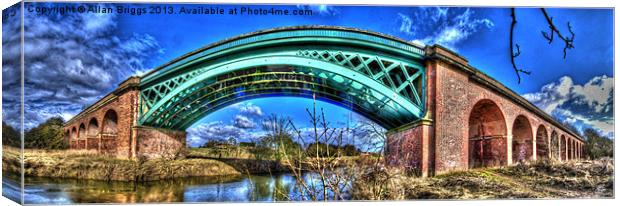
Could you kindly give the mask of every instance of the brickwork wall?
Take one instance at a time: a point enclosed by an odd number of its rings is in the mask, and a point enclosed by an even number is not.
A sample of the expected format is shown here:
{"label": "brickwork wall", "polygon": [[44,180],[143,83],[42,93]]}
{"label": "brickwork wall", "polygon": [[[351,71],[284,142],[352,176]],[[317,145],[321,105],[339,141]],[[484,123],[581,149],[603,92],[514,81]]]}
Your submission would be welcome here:
{"label": "brickwork wall", "polygon": [[[137,116],[138,100],[139,90],[128,90],[108,102],[97,110],[85,115],[65,126],[65,131],[70,132],[74,127],[77,131],[79,129],[79,125],[84,124],[88,129],[90,121],[94,118],[98,125],[99,135],[103,132],[102,128],[104,127],[104,116],[110,109],[117,113],[117,132],[116,137],[112,136],[108,136],[101,138],[107,140],[103,140],[102,148],[105,149],[102,153],[114,154],[119,157],[131,157],[131,127],[133,126]],[[70,135],[71,140],[79,140],[78,144],[70,144],[70,149],[86,149],[86,135],[81,136],[78,131],[78,135]],[[90,145],[94,148],[96,146]]]}
{"label": "brickwork wall", "polygon": [[402,131],[392,132],[387,134],[388,138],[387,157],[388,164],[394,166],[403,166],[409,170],[420,170],[422,158],[422,129],[420,126],[416,126]]}
{"label": "brickwork wall", "polygon": [[[569,136],[571,135],[547,122],[541,118],[517,104],[503,95],[490,89],[473,79],[464,71],[449,63],[436,59],[431,61],[430,65],[433,69],[428,71],[435,72],[436,78],[434,86],[436,90],[434,118],[435,126],[435,171],[442,172],[453,170],[462,170],[468,168],[469,154],[468,148],[469,130],[468,121],[474,105],[482,100],[489,100],[498,105],[502,112],[507,128],[507,143],[505,148],[507,156],[505,161],[509,164],[513,163],[512,157],[513,127],[516,117],[522,115],[527,119],[529,123],[532,140],[527,142],[528,150],[530,150],[526,156],[531,156],[531,159],[536,159],[534,151],[536,151],[536,132],[538,127],[542,125],[548,132],[552,131],[556,131],[559,135]],[[567,153],[566,148],[563,153]]]}
{"label": "brickwork wall", "polygon": [[86,140],[84,139],[80,139],[78,140],[77,149],[85,149],[86,147]]}
{"label": "brickwork wall", "polygon": [[434,152],[431,146],[433,134],[432,126],[428,124],[418,124],[407,127],[409,128],[401,128],[387,133],[386,163],[390,166],[395,166],[402,167],[408,171],[420,176],[427,176],[432,175],[433,159]]}
{"label": "brickwork wall", "polygon": [[161,157],[170,157],[176,154],[180,149],[185,147],[186,141],[186,131],[179,131],[157,128],[147,127],[141,126],[137,126],[132,129],[136,135],[137,142],[136,155],[138,157],[154,158]]}
{"label": "brickwork wall", "polygon": [[87,140],[87,149],[90,150],[98,150],[99,148],[99,138],[90,138],[90,136]]}
{"label": "brickwork wall", "polygon": [[101,140],[101,145],[100,152],[104,154],[117,154],[116,147],[116,138],[106,138],[104,136]]}

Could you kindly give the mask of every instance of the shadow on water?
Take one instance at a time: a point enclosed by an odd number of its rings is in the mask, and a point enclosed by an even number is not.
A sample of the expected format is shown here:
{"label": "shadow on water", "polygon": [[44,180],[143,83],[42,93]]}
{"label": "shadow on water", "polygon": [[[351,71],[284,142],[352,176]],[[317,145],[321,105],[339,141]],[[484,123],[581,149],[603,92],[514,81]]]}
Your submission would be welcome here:
{"label": "shadow on water", "polygon": [[[56,204],[79,203],[144,203],[167,202],[233,202],[264,201],[269,202],[276,201],[305,200],[309,198],[301,193],[294,176],[287,173],[269,175],[237,176],[201,177],[185,178],[137,183],[113,181],[109,182],[102,181],[36,177],[25,177],[25,204]],[[5,177],[4,188],[16,188],[14,192],[19,195],[18,178]],[[303,179],[311,179],[313,175],[306,174]],[[10,187],[14,184],[18,187]],[[5,181],[8,179],[13,181]]]}

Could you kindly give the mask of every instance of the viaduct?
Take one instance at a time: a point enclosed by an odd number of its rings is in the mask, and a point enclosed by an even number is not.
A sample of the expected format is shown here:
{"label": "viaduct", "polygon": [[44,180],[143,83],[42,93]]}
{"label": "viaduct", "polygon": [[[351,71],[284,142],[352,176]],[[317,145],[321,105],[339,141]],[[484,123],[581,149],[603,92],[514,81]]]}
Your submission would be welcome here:
{"label": "viaduct", "polygon": [[550,158],[562,161],[581,158],[583,154],[583,139],[550,116],[502,84],[469,65],[466,59],[439,45],[425,47],[379,33],[348,28],[320,26],[300,26],[279,28],[255,32],[220,41],[189,53],[159,67],[140,77],[131,77],[119,84],[115,90],[81,112],[64,125],[65,137],[72,149],[94,150],[124,158],[155,157],[172,153],[185,146],[187,128],[208,114],[233,103],[261,97],[280,96],[312,97],[344,105],[387,129],[386,162],[391,165],[404,166],[426,176],[477,167],[509,165],[522,161]]}

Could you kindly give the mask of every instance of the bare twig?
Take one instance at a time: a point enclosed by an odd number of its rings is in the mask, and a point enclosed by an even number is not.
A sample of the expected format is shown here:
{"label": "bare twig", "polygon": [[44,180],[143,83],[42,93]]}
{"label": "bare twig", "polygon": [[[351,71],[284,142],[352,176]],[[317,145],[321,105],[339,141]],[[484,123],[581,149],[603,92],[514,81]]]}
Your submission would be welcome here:
{"label": "bare twig", "polygon": [[550,31],[549,33],[542,31],[541,32],[544,38],[547,39],[550,45],[553,41],[553,37],[555,32],[557,35],[565,44],[563,51],[563,58],[566,59],[567,50],[570,49],[574,48],[573,41],[574,43],[575,34],[572,30],[572,28],[569,21],[568,23],[567,21],[567,28],[571,35],[569,39],[567,36],[562,35],[562,34],[553,23],[553,17],[550,17],[544,8],[541,8],[541,11],[546,19],[548,24],[549,24]]}
{"label": "bare twig", "polygon": [[510,52],[511,62],[517,76],[518,83],[520,83],[521,79],[520,73],[523,73],[528,75],[532,72],[529,71],[517,68],[516,64],[515,63],[515,58],[519,56],[521,53],[520,48],[518,44],[516,44],[517,49],[516,53],[514,50],[513,45],[516,45],[513,42],[513,36],[515,26],[517,22],[515,14],[515,9],[511,7],[511,17],[512,19],[510,33],[510,39],[509,37],[510,43]]}

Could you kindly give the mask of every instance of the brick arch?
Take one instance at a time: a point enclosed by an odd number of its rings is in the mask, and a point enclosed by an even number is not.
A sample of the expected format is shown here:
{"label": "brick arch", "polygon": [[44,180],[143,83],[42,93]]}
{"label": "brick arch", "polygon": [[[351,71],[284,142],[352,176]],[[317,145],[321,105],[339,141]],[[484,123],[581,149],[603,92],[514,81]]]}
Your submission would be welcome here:
{"label": "brick arch", "polygon": [[105,112],[102,123],[102,133],[108,135],[117,135],[118,133],[118,116],[117,112],[113,109],[110,109]]}
{"label": "brick arch", "polygon": [[512,156],[513,162],[522,162],[528,160],[532,157],[533,151],[533,132],[531,124],[529,119],[524,115],[519,115],[513,120],[512,131]]}
{"label": "brick arch", "polygon": [[504,165],[507,163],[507,141],[506,143],[507,132],[506,119],[500,107],[493,101],[488,99],[484,99],[477,102],[470,111],[469,120],[469,168]]}
{"label": "brick arch", "polygon": [[536,132],[536,157],[545,159],[549,158],[550,151],[549,144],[549,135],[547,131],[547,128],[542,124],[540,124]]}
{"label": "brick arch", "polygon": [[92,137],[96,136],[99,132],[99,125],[97,120],[94,116],[93,118],[91,118],[88,124],[88,131],[87,129],[88,136]]}

